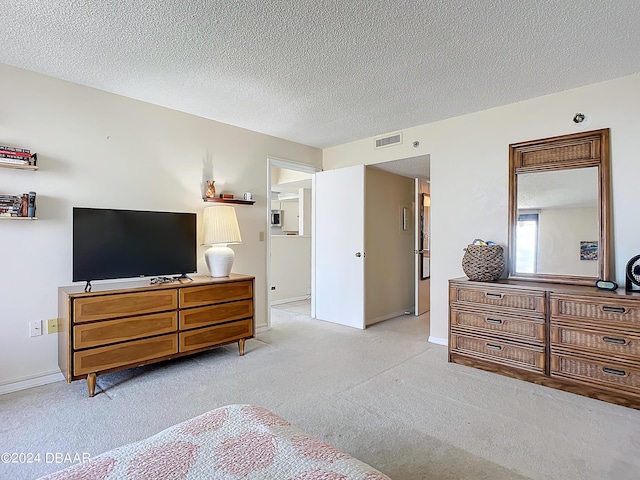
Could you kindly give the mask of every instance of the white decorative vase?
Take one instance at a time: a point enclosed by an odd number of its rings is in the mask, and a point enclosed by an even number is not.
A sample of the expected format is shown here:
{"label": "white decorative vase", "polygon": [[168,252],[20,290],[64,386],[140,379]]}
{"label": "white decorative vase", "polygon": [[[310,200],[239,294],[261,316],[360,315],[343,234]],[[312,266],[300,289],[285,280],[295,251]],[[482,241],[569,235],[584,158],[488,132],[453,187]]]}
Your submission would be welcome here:
{"label": "white decorative vase", "polygon": [[234,251],[226,245],[213,245],[205,253],[205,261],[209,270],[211,277],[226,277],[230,275],[235,256]]}

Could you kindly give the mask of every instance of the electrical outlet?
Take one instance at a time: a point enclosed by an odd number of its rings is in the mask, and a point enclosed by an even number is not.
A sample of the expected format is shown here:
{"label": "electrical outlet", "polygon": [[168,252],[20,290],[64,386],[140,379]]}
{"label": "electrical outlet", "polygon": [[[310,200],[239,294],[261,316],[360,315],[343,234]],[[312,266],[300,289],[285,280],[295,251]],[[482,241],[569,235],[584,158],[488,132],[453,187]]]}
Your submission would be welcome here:
{"label": "electrical outlet", "polygon": [[259,241],[262,242],[265,240],[265,232],[261,231],[260,233],[259,231]]}
{"label": "electrical outlet", "polygon": [[311,290],[309,287],[306,292],[307,295],[310,295],[311,294]]}
{"label": "electrical outlet", "polygon": [[276,290],[276,286],[271,286],[271,290],[273,291]]}
{"label": "electrical outlet", "polygon": [[42,335],[42,322],[41,320],[37,320],[29,323],[30,331],[30,336],[33,337]]}
{"label": "electrical outlet", "polygon": [[47,332],[48,334],[57,333],[58,331],[58,321],[57,317],[52,319],[48,319],[47,322]]}

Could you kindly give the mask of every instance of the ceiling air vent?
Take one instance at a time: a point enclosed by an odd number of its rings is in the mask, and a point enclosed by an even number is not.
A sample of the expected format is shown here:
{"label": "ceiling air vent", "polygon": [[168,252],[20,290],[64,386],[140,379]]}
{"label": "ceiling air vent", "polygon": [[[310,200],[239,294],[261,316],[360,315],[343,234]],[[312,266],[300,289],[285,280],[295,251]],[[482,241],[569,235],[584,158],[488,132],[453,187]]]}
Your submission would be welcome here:
{"label": "ceiling air vent", "polygon": [[402,144],[402,133],[396,133],[389,136],[375,139],[376,145],[375,143],[375,148],[381,148],[391,146],[397,144]]}

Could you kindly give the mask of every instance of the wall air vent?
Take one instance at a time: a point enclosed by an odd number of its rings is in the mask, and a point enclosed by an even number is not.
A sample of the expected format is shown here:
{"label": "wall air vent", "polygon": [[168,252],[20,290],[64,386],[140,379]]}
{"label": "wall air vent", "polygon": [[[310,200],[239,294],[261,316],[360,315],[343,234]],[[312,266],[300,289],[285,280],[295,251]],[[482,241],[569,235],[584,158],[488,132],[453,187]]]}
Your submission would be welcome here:
{"label": "wall air vent", "polygon": [[402,143],[402,133],[394,133],[394,134],[381,138],[375,139],[375,147],[376,149],[390,146]]}

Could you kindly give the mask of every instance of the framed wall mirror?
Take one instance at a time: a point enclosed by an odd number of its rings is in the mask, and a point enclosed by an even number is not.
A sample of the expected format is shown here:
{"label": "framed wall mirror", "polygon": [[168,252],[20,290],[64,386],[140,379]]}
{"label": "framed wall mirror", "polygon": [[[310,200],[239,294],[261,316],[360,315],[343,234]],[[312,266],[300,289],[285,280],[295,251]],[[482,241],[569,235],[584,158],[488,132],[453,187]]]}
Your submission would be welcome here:
{"label": "framed wall mirror", "polygon": [[544,281],[572,284],[594,285],[597,279],[610,279],[610,179],[609,128],[509,145],[509,277],[514,279]]}

